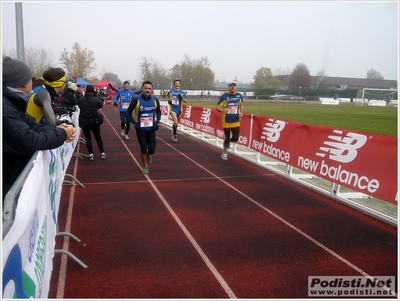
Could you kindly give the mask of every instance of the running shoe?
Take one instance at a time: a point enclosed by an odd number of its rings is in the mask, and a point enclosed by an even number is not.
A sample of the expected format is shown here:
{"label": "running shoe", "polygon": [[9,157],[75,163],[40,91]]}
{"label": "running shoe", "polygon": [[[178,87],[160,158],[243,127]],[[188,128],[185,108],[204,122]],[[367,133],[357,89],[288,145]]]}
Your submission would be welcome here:
{"label": "running shoe", "polygon": [[106,159],[106,154],[105,153],[101,153],[101,159],[104,160]]}
{"label": "running shoe", "polygon": [[177,135],[172,135],[171,139],[173,140],[171,141],[177,142]]}
{"label": "running shoe", "polygon": [[152,156],[150,155],[148,155],[148,160],[147,158],[148,164],[152,164]]}
{"label": "running shoe", "polygon": [[93,154],[89,154],[88,158],[91,162],[92,160],[93,162],[94,158]]}
{"label": "running shoe", "polygon": [[129,140],[130,139],[128,135],[125,135],[125,140]]}
{"label": "running shoe", "polygon": [[223,161],[224,160],[228,160],[228,156],[227,153],[222,153],[221,157]]}
{"label": "running shoe", "polygon": [[145,174],[149,174],[149,170],[148,166],[146,166],[142,169],[142,173]]}
{"label": "running shoe", "polygon": [[121,132],[121,136],[124,137],[125,135],[125,129],[122,129]]}

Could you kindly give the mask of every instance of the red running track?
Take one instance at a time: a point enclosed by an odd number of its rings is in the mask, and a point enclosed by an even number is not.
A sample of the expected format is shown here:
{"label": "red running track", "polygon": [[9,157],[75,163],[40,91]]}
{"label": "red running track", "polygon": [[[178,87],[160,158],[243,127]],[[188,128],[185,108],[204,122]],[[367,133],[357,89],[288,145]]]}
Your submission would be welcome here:
{"label": "red running track", "polygon": [[[73,157],[68,170],[86,187],[63,185],[59,216],[60,231],[71,232],[82,241],[77,242],[66,236],[56,237],[56,247],[70,251],[87,265],[87,270],[65,255],[55,254],[49,298],[308,298],[308,276],[395,276],[397,282],[397,228],[373,218],[291,182],[260,167],[232,155],[225,161],[221,160],[220,149],[178,132],[178,143],[171,142],[171,129],[163,125],[157,133],[157,147],[148,176],[142,174],[139,150],[134,129],[130,133],[130,140],[123,140],[120,135],[119,115],[113,106],[107,105],[102,110],[107,119],[101,128],[107,159],[100,161],[98,147],[94,145],[95,161]],[[86,146],[81,143],[76,151],[87,154]]]}

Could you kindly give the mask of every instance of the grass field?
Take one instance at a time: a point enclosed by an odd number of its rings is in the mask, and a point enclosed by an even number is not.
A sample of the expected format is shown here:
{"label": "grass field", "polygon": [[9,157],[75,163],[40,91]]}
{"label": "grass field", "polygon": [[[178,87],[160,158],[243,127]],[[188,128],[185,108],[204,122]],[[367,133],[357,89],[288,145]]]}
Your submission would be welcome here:
{"label": "grass field", "polygon": [[[338,105],[322,105],[318,102],[314,103],[294,102],[255,101],[249,100],[245,102],[245,113],[255,114],[299,122],[304,124],[328,126],[345,129],[397,137],[398,127],[398,108],[393,106],[384,107],[372,106],[355,106],[351,103],[346,103]],[[215,108],[217,101],[213,100],[208,101],[202,100],[189,100],[189,105],[211,108]]]}

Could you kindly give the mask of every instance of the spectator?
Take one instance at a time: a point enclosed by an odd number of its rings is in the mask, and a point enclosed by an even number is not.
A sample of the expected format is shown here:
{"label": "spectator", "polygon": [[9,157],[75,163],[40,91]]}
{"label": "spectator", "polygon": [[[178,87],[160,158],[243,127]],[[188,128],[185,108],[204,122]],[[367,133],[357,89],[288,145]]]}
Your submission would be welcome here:
{"label": "spectator", "polygon": [[113,101],[114,106],[118,106],[119,114],[120,114],[121,130],[121,136],[125,138],[126,140],[130,140],[128,134],[130,130],[130,124],[127,118],[127,110],[131,101],[135,96],[134,92],[130,89],[130,86],[129,81],[124,81],[123,85],[123,89],[118,90],[114,98],[114,103]]}
{"label": "spectator", "polygon": [[56,68],[50,67],[44,71],[43,76],[45,83],[45,88],[49,93],[52,104],[53,110],[56,115],[60,115],[66,113],[68,108],[64,103],[62,106],[62,95],[66,89],[67,83],[67,79],[65,71],[61,68]]}
{"label": "spectator", "polygon": [[86,145],[89,155],[88,157],[90,161],[94,160],[92,140],[91,139],[91,133],[92,131],[100,152],[102,160],[106,159],[106,155],[104,149],[100,128],[100,124],[96,122],[95,118],[99,114],[97,110],[103,107],[103,100],[98,97],[97,96],[93,85],[87,85],[85,95],[78,99],[78,107],[80,108],[79,123],[80,127],[81,127],[85,137]]}
{"label": "spectator", "polygon": [[67,108],[67,111],[70,110],[72,111],[75,106],[77,105],[78,93],[78,87],[72,78],[68,78],[67,83],[62,94],[61,102],[60,105]]}
{"label": "spectator", "polygon": [[[149,166],[152,162],[152,156],[155,152],[156,146],[156,136],[155,131],[159,130],[159,123],[161,116],[161,112],[159,100],[153,94],[153,85],[149,80],[142,83],[142,93],[132,99],[127,111],[127,115],[128,121],[134,124],[140,149],[140,154],[143,165],[142,174],[149,174]],[[135,118],[131,115],[135,111]]]}
{"label": "spectator", "polygon": [[23,62],[6,56],[3,60],[3,199],[35,152],[39,150],[45,150],[57,148],[65,142],[70,142],[74,140],[76,136],[76,129],[71,125],[62,124],[57,127],[36,123],[35,118],[25,113],[26,102],[25,100],[32,89],[32,73],[29,67]]}
{"label": "spectator", "polygon": [[28,114],[35,118],[37,123],[43,123],[47,124],[51,126],[56,126],[62,123],[62,121],[56,118],[54,112],[50,95],[46,88],[44,84],[46,82],[42,79],[35,79],[32,85],[33,89],[31,90],[27,99],[26,110],[27,114]]}

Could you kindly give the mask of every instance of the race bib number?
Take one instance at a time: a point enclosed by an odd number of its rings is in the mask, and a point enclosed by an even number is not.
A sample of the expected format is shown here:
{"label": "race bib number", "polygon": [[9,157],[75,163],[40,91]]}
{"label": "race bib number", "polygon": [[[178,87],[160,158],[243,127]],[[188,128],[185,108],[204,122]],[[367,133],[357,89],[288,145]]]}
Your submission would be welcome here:
{"label": "race bib number", "polygon": [[129,103],[122,103],[122,109],[128,109],[129,105]]}
{"label": "race bib number", "polygon": [[152,127],[153,125],[153,118],[151,117],[141,117],[140,120],[140,127],[143,128],[148,127]]}
{"label": "race bib number", "polygon": [[228,110],[227,114],[233,114],[237,115],[238,113],[238,106],[228,106]]}
{"label": "race bib number", "polygon": [[173,98],[172,100],[172,104],[175,105],[179,105],[179,99]]}

